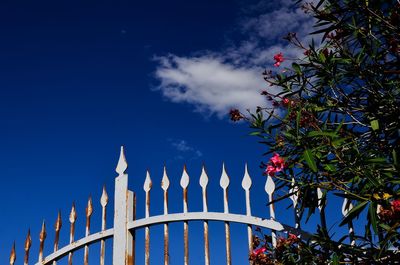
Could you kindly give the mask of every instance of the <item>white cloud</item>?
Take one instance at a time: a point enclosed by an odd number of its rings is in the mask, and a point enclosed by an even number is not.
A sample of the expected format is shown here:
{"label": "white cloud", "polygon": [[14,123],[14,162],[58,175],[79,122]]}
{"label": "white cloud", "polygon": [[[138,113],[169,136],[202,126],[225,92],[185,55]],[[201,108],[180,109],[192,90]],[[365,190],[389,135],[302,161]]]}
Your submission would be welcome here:
{"label": "white cloud", "polygon": [[176,158],[174,159],[181,160],[185,158],[189,158],[190,160],[199,158],[203,156],[202,152],[201,151],[196,149],[188,144],[187,141],[180,139],[181,140],[173,139],[169,139],[168,141],[170,142],[172,147],[177,150],[180,154],[174,157]]}
{"label": "white cloud", "polygon": [[220,117],[226,115],[230,108],[237,108],[243,111],[247,109],[268,104],[260,95],[261,91],[267,89],[274,93],[276,89],[268,86],[263,79],[262,73],[265,68],[273,68],[273,56],[277,53],[282,52],[286,60],[279,69],[272,69],[280,71],[291,63],[293,59],[301,57],[303,51],[283,41],[282,37],[289,32],[295,32],[300,39],[307,43],[311,39],[307,35],[312,29],[313,20],[302,11],[300,7],[293,8],[288,0],[281,0],[277,8],[270,5],[257,6],[267,11],[255,17],[242,18],[241,27],[246,36],[243,41],[220,52],[204,52],[194,56],[180,56],[174,55],[162,56],[157,58],[158,65],[155,74],[156,78],[160,81],[158,88],[166,99],[176,103],[187,103],[195,106],[195,110],[208,115],[215,114]]}
{"label": "white cloud", "polygon": [[260,92],[265,85],[260,75],[262,68],[245,68],[237,67],[221,61],[221,58],[205,56],[199,57],[184,57],[170,56],[163,58],[156,72],[157,78],[161,81],[160,88],[164,96],[174,102],[186,102],[194,105],[197,111],[215,113],[219,115],[224,115],[233,107],[244,109],[263,104],[263,100],[260,96]]}

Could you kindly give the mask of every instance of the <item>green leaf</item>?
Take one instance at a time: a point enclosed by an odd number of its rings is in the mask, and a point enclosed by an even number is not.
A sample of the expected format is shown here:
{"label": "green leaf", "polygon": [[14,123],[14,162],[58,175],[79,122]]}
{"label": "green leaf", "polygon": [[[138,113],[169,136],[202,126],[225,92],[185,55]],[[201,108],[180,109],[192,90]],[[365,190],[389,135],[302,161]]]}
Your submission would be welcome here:
{"label": "green leaf", "polygon": [[376,205],[375,203],[371,203],[369,209],[369,214],[371,222],[372,227],[375,233],[378,233],[377,225],[376,212]]}
{"label": "green leaf", "polygon": [[367,160],[367,162],[376,163],[381,163],[386,162],[386,158],[382,158],[378,157],[376,158],[372,158]]}
{"label": "green leaf", "polygon": [[398,164],[398,160],[396,150],[393,149],[392,154],[393,160],[393,164],[397,166]]}
{"label": "green leaf", "polygon": [[376,118],[374,121],[373,119],[370,123],[371,126],[374,131],[378,130],[379,128],[379,122]]}
{"label": "green leaf", "polygon": [[307,149],[306,149],[303,154],[303,157],[306,161],[308,165],[313,172],[317,172],[317,167],[315,159],[313,154],[311,150]]}
{"label": "green leaf", "polygon": [[332,164],[326,164],[324,167],[324,169],[331,172],[335,172],[336,171],[336,167]]}
{"label": "green leaf", "polygon": [[321,131],[311,131],[307,133],[307,137],[323,136],[327,136],[333,138],[334,138],[338,136],[335,132]]}
{"label": "green leaf", "polygon": [[339,225],[339,226],[343,226],[344,224],[348,223],[352,220],[362,212],[369,202],[370,201],[364,201],[357,204],[357,205],[350,210],[346,216]]}
{"label": "green leaf", "polygon": [[333,253],[332,257],[331,262],[330,264],[335,265],[339,265],[339,258],[337,254],[338,253]]}
{"label": "green leaf", "polygon": [[292,67],[294,71],[298,74],[302,73],[301,72],[301,69],[299,64],[295,63],[292,63]]}

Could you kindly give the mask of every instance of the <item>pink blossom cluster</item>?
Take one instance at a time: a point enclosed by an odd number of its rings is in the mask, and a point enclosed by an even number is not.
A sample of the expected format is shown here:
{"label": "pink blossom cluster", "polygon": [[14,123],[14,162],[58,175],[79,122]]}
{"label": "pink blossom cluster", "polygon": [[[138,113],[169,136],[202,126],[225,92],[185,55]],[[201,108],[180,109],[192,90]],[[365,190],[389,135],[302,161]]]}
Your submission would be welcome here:
{"label": "pink blossom cluster", "polygon": [[274,55],[273,59],[275,60],[274,66],[277,67],[279,67],[282,62],[284,61],[283,55],[280,51],[280,53]]}
{"label": "pink blossom cluster", "polygon": [[273,157],[270,159],[269,163],[266,168],[265,172],[267,175],[274,176],[275,174],[276,173],[282,171],[286,166],[284,159],[277,153],[274,153]]}

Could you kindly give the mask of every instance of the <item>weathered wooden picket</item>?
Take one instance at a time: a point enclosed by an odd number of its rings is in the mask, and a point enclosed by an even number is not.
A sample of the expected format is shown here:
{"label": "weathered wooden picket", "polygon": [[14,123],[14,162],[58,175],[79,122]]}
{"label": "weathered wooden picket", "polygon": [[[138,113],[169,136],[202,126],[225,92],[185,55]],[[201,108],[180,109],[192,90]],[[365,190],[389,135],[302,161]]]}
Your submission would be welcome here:
{"label": "weathered wooden picket", "polygon": [[[105,265],[105,240],[112,240],[112,264],[117,265],[141,263],[135,260],[135,246],[136,242],[135,231],[144,227],[145,235],[144,243],[145,249],[145,264],[150,265],[150,227],[154,225],[163,225],[164,233],[164,264],[169,265],[169,224],[175,222],[183,222],[184,265],[189,264],[189,221],[203,221],[204,233],[204,264],[210,265],[209,227],[207,222],[212,221],[223,222],[225,227],[225,238],[226,264],[232,264],[230,230],[230,223],[239,223],[247,226],[248,240],[248,251],[252,252],[252,227],[256,226],[272,230],[272,243],[276,246],[276,236],[274,231],[293,231],[305,238],[309,235],[299,229],[298,217],[294,228],[280,223],[275,220],[274,204],[270,204],[270,218],[253,217],[251,209],[250,191],[252,181],[246,167],[244,176],[241,184],[245,195],[246,214],[234,214],[229,211],[228,188],[230,181],[224,166],[220,180],[220,186],[223,192],[224,212],[210,212],[208,208],[207,193],[208,177],[203,167],[199,181],[202,191],[203,212],[188,212],[188,187],[190,179],[185,167],[180,182],[183,192],[183,211],[179,213],[168,213],[168,191],[170,183],[165,168],[161,184],[163,192],[163,204],[164,210],[162,215],[150,216],[150,191],[152,187],[152,182],[149,172],[147,172],[143,188],[145,192],[145,218],[136,219],[136,198],[134,193],[128,189],[128,176],[126,172],[127,164],[122,146],[120,156],[116,170],[118,174],[115,180],[114,207],[114,217],[113,228],[106,229],[106,212],[109,199],[105,188],[103,186],[103,192],[100,200],[102,209],[101,231],[94,233],[90,231],[91,218],[93,210],[92,199],[88,200],[86,211],[86,224],[85,237],[75,240],[76,209],[74,204],[69,215],[70,229],[69,244],[59,248],[59,241],[61,225],[61,216],[59,212],[55,227],[55,236],[52,254],[44,256],[44,248],[46,237],[46,227],[44,221],[39,238],[39,253],[36,265],[47,264],[56,265],[58,261],[65,257],[70,265],[74,263],[81,264],[82,262],[74,260],[74,252],[80,249],[84,249],[83,261],[85,265],[89,264],[89,247],[96,242],[100,242],[99,260],[90,263]],[[273,179],[268,175],[265,186],[265,190],[269,198],[269,202],[273,200],[275,185]],[[29,231],[25,242],[24,265],[29,264],[29,257],[32,240]],[[14,243],[9,260],[10,265],[14,265],[17,256]],[[294,207],[298,201],[295,191],[291,197]],[[319,196],[323,195],[319,192]]]}

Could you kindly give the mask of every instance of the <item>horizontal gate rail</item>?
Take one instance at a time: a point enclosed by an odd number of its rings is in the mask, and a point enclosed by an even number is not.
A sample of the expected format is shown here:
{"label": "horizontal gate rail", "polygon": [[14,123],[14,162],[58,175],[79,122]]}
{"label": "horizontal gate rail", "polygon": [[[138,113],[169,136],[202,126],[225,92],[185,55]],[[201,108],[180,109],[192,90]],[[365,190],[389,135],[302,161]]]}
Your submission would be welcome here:
{"label": "horizontal gate rail", "polygon": [[205,220],[212,221],[231,222],[244,224],[253,225],[278,231],[283,231],[285,227],[281,224],[271,219],[262,219],[262,218],[244,215],[228,213],[212,212],[189,212],[187,213],[179,213],[164,215],[159,215],[141,219],[129,222],[127,226],[129,230],[140,228],[147,226],[151,226],[159,224],[178,222],[191,221],[203,221]]}
{"label": "horizontal gate rail", "polygon": [[77,240],[70,244],[45,257],[43,261],[42,262],[38,262],[34,265],[44,265],[49,264],[54,261],[59,259],[67,255],[71,252],[73,252],[97,242],[103,240],[107,239],[112,237],[114,233],[114,229],[111,228],[94,234],[92,234],[81,239]]}

